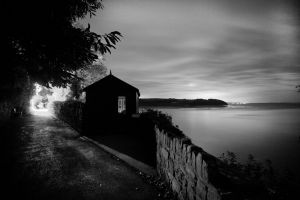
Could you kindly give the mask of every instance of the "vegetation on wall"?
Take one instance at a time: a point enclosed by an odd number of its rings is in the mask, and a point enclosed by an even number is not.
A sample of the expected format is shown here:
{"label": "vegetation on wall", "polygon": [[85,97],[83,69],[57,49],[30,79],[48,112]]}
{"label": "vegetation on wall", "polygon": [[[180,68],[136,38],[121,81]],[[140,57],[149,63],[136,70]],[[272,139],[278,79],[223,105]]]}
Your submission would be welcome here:
{"label": "vegetation on wall", "polygon": [[292,172],[287,170],[283,173],[278,171],[273,168],[271,160],[266,160],[265,162],[257,161],[253,155],[249,154],[247,161],[244,163],[239,162],[235,153],[228,151],[220,156],[220,158],[224,164],[224,166],[234,172],[237,177],[243,177],[245,183],[243,183],[243,187],[237,187],[237,190],[240,189],[239,193],[242,196],[249,199],[272,199],[276,200],[291,199],[296,195],[299,195],[299,190],[300,184],[293,176]]}
{"label": "vegetation on wall", "polygon": [[144,120],[148,121],[152,123],[152,126],[156,125],[160,130],[165,130],[166,132],[174,137],[174,136],[179,137],[186,137],[183,133],[178,127],[179,126],[174,125],[172,121],[172,117],[167,114],[160,111],[159,110],[147,109],[147,110],[141,113],[140,116],[141,119]]}

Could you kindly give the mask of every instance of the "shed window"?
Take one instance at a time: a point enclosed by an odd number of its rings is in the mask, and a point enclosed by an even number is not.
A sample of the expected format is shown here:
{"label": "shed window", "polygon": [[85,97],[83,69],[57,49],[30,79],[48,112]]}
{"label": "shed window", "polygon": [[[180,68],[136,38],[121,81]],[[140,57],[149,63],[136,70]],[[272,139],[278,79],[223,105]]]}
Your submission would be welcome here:
{"label": "shed window", "polygon": [[126,100],[125,96],[119,96],[118,99],[118,113],[122,113],[125,112],[126,108]]}

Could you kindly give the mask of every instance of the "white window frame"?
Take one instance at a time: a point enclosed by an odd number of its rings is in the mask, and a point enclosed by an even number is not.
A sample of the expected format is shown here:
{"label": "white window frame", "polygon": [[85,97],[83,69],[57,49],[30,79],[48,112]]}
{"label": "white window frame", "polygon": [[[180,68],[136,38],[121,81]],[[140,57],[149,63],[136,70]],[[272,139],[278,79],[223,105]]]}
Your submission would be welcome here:
{"label": "white window frame", "polygon": [[118,96],[118,113],[124,113],[126,110],[126,97],[124,96]]}

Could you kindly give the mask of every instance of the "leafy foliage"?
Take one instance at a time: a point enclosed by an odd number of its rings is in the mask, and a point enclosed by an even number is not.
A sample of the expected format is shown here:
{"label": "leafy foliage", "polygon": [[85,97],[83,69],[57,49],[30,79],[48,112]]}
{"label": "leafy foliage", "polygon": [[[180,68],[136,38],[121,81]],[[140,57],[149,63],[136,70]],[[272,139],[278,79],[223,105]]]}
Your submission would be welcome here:
{"label": "leafy foliage", "polygon": [[78,71],[78,76],[82,79],[81,84],[81,89],[82,89],[98,81],[104,77],[107,73],[107,68],[102,64],[104,63],[95,63],[97,64],[90,65],[86,67],[85,68]]}
{"label": "leafy foliage", "polygon": [[112,48],[115,48],[115,44],[120,40],[121,34],[116,31],[102,35],[90,31],[90,25],[84,29],[73,26],[77,20],[83,18],[88,14],[92,16],[96,14],[97,9],[102,8],[101,0],[54,0],[43,2],[38,0],[16,1],[5,0],[4,7],[2,7],[2,11],[7,18],[4,26],[5,40],[4,44],[5,52],[5,64],[0,79],[2,84],[16,82],[15,73],[29,76],[31,80],[45,86],[65,86],[77,78],[73,72],[80,69],[84,66],[92,64],[98,57],[98,53],[103,54],[110,53]]}
{"label": "leafy foliage", "polygon": [[91,65],[88,65],[83,68],[76,71],[76,75],[79,79],[72,81],[70,88],[71,91],[69,95],[69,99],[73,99],[80,100],[82,97],[82,90],[86,87],[101,79],[105,76],[107,72],[107,68],[106,68],[101,60],[98,60],[98,61]]}
{"label": "leafy foliage", "polygon": [[64,121],[70,125],[75,129],[80,132],[82,130],[83,116],[84,103],[78,101],[68,100],[67,101],[61,102],[59,101],[53,102],[53,109],[55,116]]}
{"label": "leafy foliage", "polygon": [[156,125],[159,129],[164,130],[165,130],[167,134],[172,134],[173,136],[182,137],[186,137],[183,133],[178,127],[178,126],[173,124],[172,119],[172,117],[167,114],[160,111],[151,109],[147,109],[146,111],[141,113],[140,118],[149,121],[154,125]]}
{"label": "leafy foliage", "polygon": [[297,189],[300,185],[293,177],[290,171],[286,171],[286,174],[281,174],[273,168],[271,160],[267,160],[263,163],[256,160],[253,155],[249,154],[247,162],[243,163],[238,162],[236,154],[232,152],[228,151],[222,154],[220,158],[223,162],[227,168],[235,172],[239,177],[243,177],[247,182],[247,191],[245,193],[249,191],[250,186],[256,192],[252,192],[249,194],[243,194],[248,196],[248,199],[291,199],[297,192],[299,193]]}

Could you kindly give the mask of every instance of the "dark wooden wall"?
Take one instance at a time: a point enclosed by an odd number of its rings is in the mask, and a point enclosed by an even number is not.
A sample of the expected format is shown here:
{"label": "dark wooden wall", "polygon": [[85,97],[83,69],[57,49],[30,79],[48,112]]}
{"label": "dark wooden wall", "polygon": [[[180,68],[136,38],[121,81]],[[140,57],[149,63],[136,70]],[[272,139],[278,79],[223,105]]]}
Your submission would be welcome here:
{"label": "dark wooden wall", "polygon": [[[117,86],[119,87],[101,88],[94,88],[96,89],[86,91],[86,105],[84,115],[85,115],[84,120],[85,125],[90,128],[89,132],[94,131],[92,130],[98,129],[109,130],[115,127],[122,128],[122,126],[126,125],[126,118],[131,118],[132,114],[136,114],[138,111],[137,105],[138,105],[137,91],[130,89],[125,88],[127,87]],[[118,113],[118,96],[126,96],[126,114]]]}

